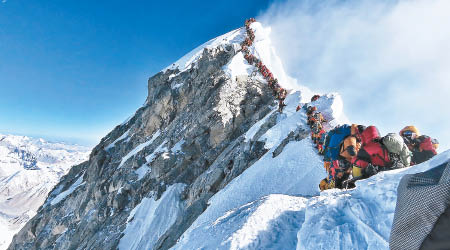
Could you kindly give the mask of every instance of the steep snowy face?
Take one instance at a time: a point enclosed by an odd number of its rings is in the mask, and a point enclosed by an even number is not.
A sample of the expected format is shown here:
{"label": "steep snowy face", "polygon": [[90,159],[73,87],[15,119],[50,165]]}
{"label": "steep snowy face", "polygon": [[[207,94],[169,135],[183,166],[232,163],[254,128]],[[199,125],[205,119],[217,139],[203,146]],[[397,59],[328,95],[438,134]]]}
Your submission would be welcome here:
{"label": "steep snowy face", "polygon": [[[148,96],[144,105],[129,119],[109,133],[92,151],[89,161],[74,167],[51,192],[36,216],[15,236],[10,248],[42,249],[46,248],[69,249],[109,249],[118,247],[122,249],[166,249],[174,245],[179,238],[206,208],[208,199],[269,151],[264,141],[249,139],[259,137],[276,124],[280,116],[275,111],[276,103],[267,83],[243,57],[240,45],[246,35],[245,29],[241,28],[212,40],[196,49],[175,63],[149,79],[148,84]],[[298,140],[307,136],[307,132],[299,129],[294,136]],[[251,134],[247,133],[253,127]]]}
{"label": "steep snowy face", "polygon": [[42,139],[36,139],[23,136],[3,135],[0,134],[0,220],[3,227],[2,232],[5,232],[0,237],[0,249],[5,249],[11,241],[13,235],[34,215],[36,211],[43,203],[51,189],[58,183],[60,178],[67,173],[72,166],[87,160],[90,150],[85,147],[60,143],[54,143],[48,142]]}
{"label": "steep snowy face", "polygon": [[[295,112],[295,106],[298,102],[297,93],[292,93],[287,100],[287,106],[282,115],[278,117],[277,124],[261,135],[254,133],[265,122],[265,118],[254,125],[246,134],[247,140],[264,141],[269,151],[240,175],[209,199],[207,208],[185,232],[172,249],[385,249],[389,249],[389,238],[394,215],[397,196],[397,187],[401,178],[405,175],[425,171],[450,161],[450,150],[445,152],[422,164],[403,169],[382,172],[366,180],[358,181],[356,189],[346,190],[334,189],[319,193],[318,184],[326,175],[322,160],[318,155],[310,139],[294,136],[297,129],[307,129],[304,111]],[[347,122],[342,112],[342,101],[337,93],[323,96],[313,103],[332,125]]]}
{"label": "steep snowy face", "polygon": [[[312,92],[300,86],[283,72],[282,65],[268,39],[269,29],[253,22],[250,27],[255,31],[255,41],[248,49],[271,70],[281,86],[289,90],[284,110],[280,114],[272,91],[256,68],[245,60],[239,44],[245,39],[246,29],[238,29],[208,42],[149,79],[148,86],[149,93],[145,104],[129,119],[115,128],[93,150],[89,161],[74,167],[51,192],[36,216],[15,236],[9,249],[271,249],[386,249],[395,204],[396,186],[401,176],[407,173],[424,170],[450,158],[448,152],[427,163],[407,169],[383,173],[358,183],[355,190],[333,190],[319,193],[318,183],[326,176],[322,160],[310,139],[310,133],[304,110],[296,111],[296,106],[309,102]],[[313,103],[324,116],[330,126],[347,123],[341,98],[338,94],[325,94]]]}
{"label": "steep snowy face", "polygon": [[[269,123],[270,118],[265,118],[251,127],[245,135],[246,139],[254,143],[263,143],[267,151],[262,157],[207,201],[209,206],[185,232],[173,249],[295,249],[298,241],[297,234],[305,221],[305,210],[311,206],[310,197],[319,196],[318,182],[326,176],[323,166],[323,162],[309,137],[308,127],[306,123],[306,115],[304,111],[296,112],[296,108],[301,100],[301,92],[293,92],[286,100],[287,105],[282,114],[272,113],[277,118],[269,129],[260,130]],[[342,113],[342,100],[338,94],[330,94],[323,96],[314,103],[318,108],[331,123],[339,124],[346,120]]]}
{"label": "steep snowy face", "polygon": [[[409,168],[392,171],[382,172],[366,180],[357,182],[357,188],[350,190],[330,190],[323,192],[319,195],[308,196],[303,194],[295,194],[289,190],[276,190],[270,194],[260,189],[243,189],[237,197],[249,197],[237,201],[230,199],[228,190],[235,190],[244,187],[243,183],[254,180],[255,176],[246,173],[252,171],[253,166],[241,175],[241,181],[230,183],[229,187],[216,194],[210,201],[210,206],[185,233],[173,249],[329,249],[389,249],[389,239],[395,210],[397,195],[397,189],[399,182],[404,175],[422,172],[450,161],[450,150],[440,154],[427,162]],[[318,184],[304,178],[300,166],[297,170],[298,175],[294,177],[283,176],[283,181],[301,186],[299,190],[303,190],[303,185],[310,186]],[[268,175],[269,170],[262,170],[259,176]],[[277,188],[284,186],[280,181]]]}

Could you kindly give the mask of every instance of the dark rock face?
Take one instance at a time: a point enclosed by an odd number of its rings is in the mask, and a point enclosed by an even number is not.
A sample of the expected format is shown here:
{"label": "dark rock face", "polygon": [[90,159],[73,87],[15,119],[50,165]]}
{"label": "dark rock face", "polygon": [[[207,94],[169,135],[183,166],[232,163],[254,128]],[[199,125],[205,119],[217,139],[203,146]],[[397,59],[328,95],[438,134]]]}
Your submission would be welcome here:
{"label": "dark rock face", "polygon": [[288,135],[277,147],[273,152],[273,153],[272,157],[276,157],[282,152],[284,148],[289,142],[294,141],[300,141],[308,137],[309,133],[309,132],[300,127],[298,127],[295,131],[291,131]]}
{"label": "dark rock face", "polygon": [[[261,157],[268,150],[264,148],[264,143],[257,140],[264,132],[276,123],[276,113],[270,113],[275,107],[271,92],[267,85],[251,77],[231,79],[222,69],[237,52],[233,46],[220,46],[213,49],[205,49],[196,64],[186,71],[168,70],[157,74],[149,79],[148,86],[149,93],[145,105],[136,111],[135,115],[127,122],[118,126],[100,141],[91,153],[89,161],[73,167],[49,195],[45,204],[39,209],[38,213],[14,238],[9,249],[116,249],[121,238],[131,211],[146,196],[160,197],[168,185],[183,183],[187,185],[180,198],[186,203],[184,211],[153,247],[157,249],[168,249],[206,208],[208,199]],[[245,139],[244,134],[253,124],[267,116],[266,121],[251,139]],[[299,132],[288,139],[293,141],[299,136]]]}

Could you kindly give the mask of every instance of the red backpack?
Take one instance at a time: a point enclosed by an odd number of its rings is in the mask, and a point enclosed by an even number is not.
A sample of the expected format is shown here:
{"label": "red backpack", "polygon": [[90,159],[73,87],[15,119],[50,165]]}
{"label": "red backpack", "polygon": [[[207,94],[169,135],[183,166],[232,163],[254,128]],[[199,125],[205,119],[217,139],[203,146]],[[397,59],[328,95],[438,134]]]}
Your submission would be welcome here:
{"label": "red backpack", "polygon": [[[357,155],[355,163],[359,166],[363,168],[367,166],[369,162],[373,165],[381,167],[391,167],[392,164],[390,159],[388,150],[380,143],[375,141],[373,141],[363,146],[359,151]],[[359,162],[362,161],[361,163]]]}
{"label": "red backpack", "polygon": [[428,136],[423,135],[419,137],[420,142],[419,147],[421,151],[432,151],[435,156],[437,153],[433,145],[431,138]]}
{"label": "red backpack", "polygon": [[370,163],[376,166],[383,167],[391,167],[392,163],[390,159],[388,150],[385,147],[380,141],[380,135],[378,129],[374,126],[368,126],[361,134],[362,146],[357,155],[353,163],[362,168],[365,168]]}
{"label": "red backpack", "polygon": [[375,126],[368,126],[361,134],[361,141],[362,145],[366,144],[373,141],[375,139],[380,137],[380,134],[378,130]]}

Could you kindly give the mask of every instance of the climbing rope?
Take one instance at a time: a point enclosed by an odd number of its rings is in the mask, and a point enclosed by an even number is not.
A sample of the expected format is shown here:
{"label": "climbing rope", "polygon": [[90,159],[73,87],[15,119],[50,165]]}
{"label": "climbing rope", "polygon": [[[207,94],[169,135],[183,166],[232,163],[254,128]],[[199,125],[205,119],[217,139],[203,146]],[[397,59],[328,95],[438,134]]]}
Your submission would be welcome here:
{"label": "climbing rope", "polygon": [[[258,58],[250,53],[250,47],[253,46],[255,36],[254,32],[251,27],[250,27],[252,23],[256,21],[253,17],[245,21],[246,37],[241,44],[241,51],[243,52],[245,60],[251,65],[255,66],[257,69],[256,73],[259,72],[267,82],[268,86],[272,91],[274,97],[278,100],[279,106],[279,112],[281,113],[285,105],[284,101],[287,95],[287,91],[279,85],[278,80],[263,62]],[[316,111],[315,106],[314,109],[306,110],[308,115],[308,124],[311,128],[311,138],[319,151],[319,154],[323,154],[323,140],[327,133],[324,129],[323,124],[327,122],[323,117],[321,113]],[[320,95],[314,95],[311,101],[313,102],[319,99]],[[299,111],[301,107],[297,107],[297,111]],[[329,169],[326,169],[328,175]],[[305,107],[309,107],[306,104]]]}
{"label": "climbing rope", "polygon": [[[253,30],[250,25],[256,21],[253,17],[245,21],[246,36],[244,40],[241,44],[241,50],[244,55],[245,60],[251,65],[255,66],[258,69],[250,74],[254,76],[259,72],[266,81],[274,96],[278,100],[279,106],[279,112],[281,113],[285,105],[284,101],[287,95],[287,91],[279,85],[278,80],[261,60],[250,53],[250,47],[253,46],[255,35]],[[324,147],[325,139],[330,136],[327,134],[331,131],[325,131],[324,124],[329,123],[324,118],[322,114],[318,111],[316,107],[305,104],[304,107],[308,117],[308,124],[311,129],[311,138],[317,149],[319,154],[323,156],[326,150]],[[328,188],[334,187],[334,179],[335,173],[332,172],[341,167],[336,167],[336,160],[326,158],[324,162],[324,167],[327,174],[327,178],[323,180],[320,185],[321,187],[323,181],[327,181]],[[311,100],[311,103],[319,99],[320,95],[314,95]],[[295,111],[299,111],[301,108],[299,105]],[[351,172],[346,174],[351,175]]]}

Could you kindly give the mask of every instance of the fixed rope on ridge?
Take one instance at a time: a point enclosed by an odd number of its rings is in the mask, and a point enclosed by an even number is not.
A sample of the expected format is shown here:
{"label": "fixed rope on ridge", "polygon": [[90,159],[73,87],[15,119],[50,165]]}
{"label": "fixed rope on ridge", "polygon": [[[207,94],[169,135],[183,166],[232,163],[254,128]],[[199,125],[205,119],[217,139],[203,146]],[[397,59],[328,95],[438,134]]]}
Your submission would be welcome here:
{"label": "fixed rope on ridge", "polygon": [[[418,139],[413,143],[411,138],[404,137],[408,134],[403,131],[415,133],[414,129],[406,130],[410,125],[400,132],[400,138],[396,138],[394,133],[390,133],[382,137],[375,126],[366,127],[362,125],[352,124],[351,126],[346,124],[338,126],[327,131],[324,128],[323,124],[328,122],[316,108],[317,107],[305,105],[305,110],[308,116],[308,124],[311,128],[311,138],[318,149],[320,154],[325,156],[324,161],[324,167],[327,173],[327,178],[321,181],[319,186],[321,190],[332,188],[347,188],[353,186],[355,181],[362,178],[366,178],[381,171],[403,167],[407,167],[411,164],[417,164],[436,155],[436,149],[439,143],[436,140],[424,135],[419,136],[418,131],[416,133]],[[281,113],[285,105],[284,101],[287,95],[287,91],[279,85],[278,80],[261,60],[250,53],[249,47],[253,46],[255,35],[250,25],[256,21],[253,17],[245,21],[246,35],[245,40],[241,43],[242,51],[247,62],[256,67],[268,84],[279,104],[279,112]],[[380,154],[379,158],[385,157],[382,164],[374,160],[364,158],[359,151],[368,153],[372,155]],[[418,158],[423,151],[429,151],[431,154]],[[315,94],[310,101],[314,102],[321,97]],[[393,149],[397,147],[403,148],[403,152],[397,152]],[[338,136],[334,134],[341,129],[346,132],[337,132]],[[368,142],[364,142],[364,138],[369,138]],[[332,145],[334,139],[336,141],[337,145]],[[297,107],[298,112],[301,107]],[[337,154],[333,152],[337,150]],[[340,138],[343,134],[346,135]]]}
{"label": "fixed rope on ridge", "polygon": [[[321,191],[332,188],[345,188],[354,187],[356,181],[370,176],[382,171],[404,167],[422,162],[437,154],[436,149],[439,144],[436,140],[424,135],[420,135],[417,129],[413,126],[407,126],[399,133],[400,137],[394,133],[390,133],[382,137],[375,126],[351,125],[346,124],[337,126],[326,131],[323,125],[329,123],[316,108],[305,103],[304,107],[308,118],[307,124],[311,127],[311,138],[319,151],[318,153],[324,156],[324,166],[327,176],[320,182],[319,187]],[[250,53],[249,47],[253,46],[255,35],[250,25],[257,20],[251,18],[245,21],[246,37],[241,46],[244,57],[249,64],[255,66],[265,79],[279,103],[279,112],[282,112],[287,91],[279,85],[278,80],[261,60]],[[315,94],[311,99],[311,104],[321,97]],[[302,108],[298,105],[297,112]],[[410,135],[417,135],[411,138]]]}
{"label": "fixed rope on ridge", "polygon": [[244,53],[244,57],[248,63],[258,68],[258,71],[262,74],[263,78],[267,81],[269,87],[272,91],[274,96],[278,101],[278,109],[280,113],[281,113],[285,105],[284,101],[287,95],[287,90],[281,87],[278,82],[278,79],[275,78],[272,73],[262,61],[250,53],[249,47],[253,45],[255,37],[254,31],[250,27],[251,24],[256,21],[253,17],[245,21],[246,35],[247,35],[245,39],[241,44],[242,52]]}

